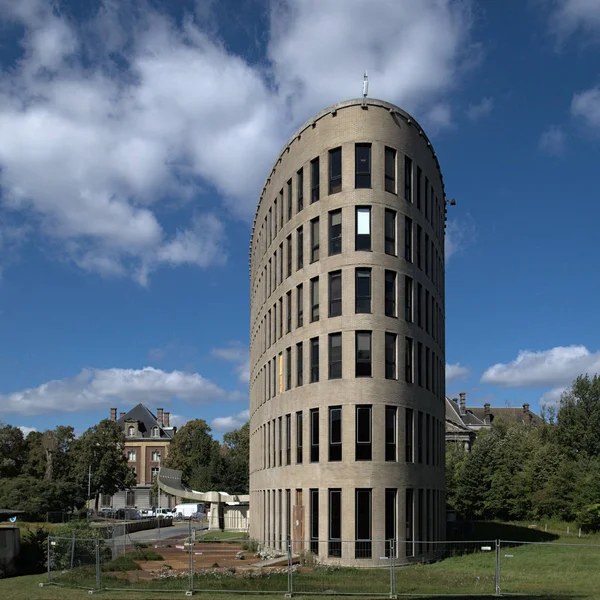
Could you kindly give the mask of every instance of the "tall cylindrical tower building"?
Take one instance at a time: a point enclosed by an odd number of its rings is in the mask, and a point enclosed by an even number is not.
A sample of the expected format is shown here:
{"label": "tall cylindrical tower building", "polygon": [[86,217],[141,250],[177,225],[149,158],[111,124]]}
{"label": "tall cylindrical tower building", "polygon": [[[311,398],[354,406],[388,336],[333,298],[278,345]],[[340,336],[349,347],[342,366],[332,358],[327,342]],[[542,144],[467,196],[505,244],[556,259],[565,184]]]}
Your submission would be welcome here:
{"label": "tall cylindrical tower building", "polygon": [[250,360],[250,463],[251,537],[275,548],[285,549],[287,539],[293,540],[293,551],[312,551],[324,562],[370,566],[381,565],[380,557],[389,555],[391,539],[398,563],[433,552],[431,541],[443,539],[445,531],[444,436],[445,409],[444,264],[445,195],[439,164],[431,143],[416,121],[400,108],[383,101],[362,98],[339,103],[320,112],[297,131],[277,159],[263,189],[255,217],[250,248],[251,301]]}

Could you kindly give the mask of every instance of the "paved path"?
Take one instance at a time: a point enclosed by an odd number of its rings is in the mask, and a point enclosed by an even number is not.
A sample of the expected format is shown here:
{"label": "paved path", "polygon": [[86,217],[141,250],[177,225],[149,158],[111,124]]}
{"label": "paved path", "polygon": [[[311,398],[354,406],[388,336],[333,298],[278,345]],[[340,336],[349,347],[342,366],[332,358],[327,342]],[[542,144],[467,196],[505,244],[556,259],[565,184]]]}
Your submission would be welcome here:
{"label": "paved path", "polygon": [[[126,538],[129,541],[143,541],[163,539],[167,539],[188,534],[189,528],[188,522],[177,522],[172,526],[134,532],[129,534],[126,536],[118,536],[113,539],[121,541]],[[206,524],[202,525],[198,523],[192,523],[192,527],[198,532],[209,527]]]}

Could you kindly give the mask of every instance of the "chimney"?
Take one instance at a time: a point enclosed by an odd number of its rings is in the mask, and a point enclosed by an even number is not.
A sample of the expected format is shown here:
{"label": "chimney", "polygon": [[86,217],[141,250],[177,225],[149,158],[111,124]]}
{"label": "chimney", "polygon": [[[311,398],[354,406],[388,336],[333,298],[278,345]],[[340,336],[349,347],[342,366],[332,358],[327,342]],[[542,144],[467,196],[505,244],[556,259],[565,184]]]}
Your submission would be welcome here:
{"label": "chimney", "polygon": [[460,413],[461,415],[466,414],[466,393],[462,391],[459,395],[460,401],[460,405],[459,403],[460,409]]}
{"label": "chimney", "polygon": [[157,411],[157,420],[159,425],[162,426],[163,426],[163,408],[158,408]]}
{"label": "chimney", "polygon": [[111,408],[110,411],[110,420],[112,421],[116,421],[117,419],[116,414],[117,416],[117,408]]}
{"label": "chimney", "polygon": [[484,414],[488,415],[490,412],[490,403],[485,403],[484,406]]}
{"label": "chimney", "polygon": [[530,406],[528,403],[524,403],[526,404],[523,404],[523,412],[525,416],[529,415],[529,410]]}
{"label": "chimney", "polygon": [[164,412],[163,419],[164,423],[164,427],[170,427],[170,412]]}
{"label": "chimney", "polygon": [[123,411],[119,413],[119,418],[123,418],[126,414],[127,413]]}

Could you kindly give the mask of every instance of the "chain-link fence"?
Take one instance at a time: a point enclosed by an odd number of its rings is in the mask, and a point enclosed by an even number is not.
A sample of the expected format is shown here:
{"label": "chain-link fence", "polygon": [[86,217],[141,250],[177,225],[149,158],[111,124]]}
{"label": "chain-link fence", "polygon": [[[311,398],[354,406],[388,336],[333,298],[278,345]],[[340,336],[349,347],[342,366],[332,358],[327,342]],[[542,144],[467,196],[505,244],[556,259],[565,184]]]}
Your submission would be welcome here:
{"label": "chain-link fence", "polygon": [[335,594],[380,596],[428,595],[571,594],[597,592],[599,567],[600,563],[600,546],[575,544],[513,542],[500,540],[434,542],[430,541],[356,540],[257,541],[237,539],[211,540],[195,533],[190,522],[188,532],[168,538],[135,541],[130,538],[96,539],[51,536],[48,541],[48,583],[97,590],[200,592],[275,592],[285,594]]}

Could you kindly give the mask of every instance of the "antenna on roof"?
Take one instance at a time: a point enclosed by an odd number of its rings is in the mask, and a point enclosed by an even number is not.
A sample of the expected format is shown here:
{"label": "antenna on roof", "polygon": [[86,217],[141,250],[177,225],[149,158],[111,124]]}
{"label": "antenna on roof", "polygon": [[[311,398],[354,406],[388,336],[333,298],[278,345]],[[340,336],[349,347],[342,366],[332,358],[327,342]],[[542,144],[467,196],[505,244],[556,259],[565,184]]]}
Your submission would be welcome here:
{"label": "antenna on roof", "polygon": [[364,74],[363,85],[363,90],[362,92],[363,98],[366,98],[368,94],[368,84],[369,86],[368,78],[368,74],[366,70]]}

